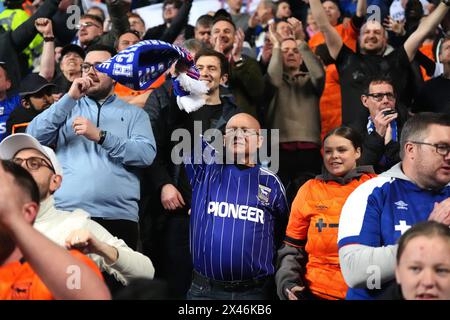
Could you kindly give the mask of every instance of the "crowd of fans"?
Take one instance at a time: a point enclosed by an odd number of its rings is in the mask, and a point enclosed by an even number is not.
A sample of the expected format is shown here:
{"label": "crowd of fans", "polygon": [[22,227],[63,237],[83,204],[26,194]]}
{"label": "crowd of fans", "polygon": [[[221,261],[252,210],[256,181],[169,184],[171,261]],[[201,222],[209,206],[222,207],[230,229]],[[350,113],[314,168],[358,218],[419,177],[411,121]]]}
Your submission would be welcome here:
{"label": "crowd of fans", "polygon": [[[260,0],[252,13],[242,0],[220,1],[222,9],[201,15],[192,26],[188,23],[193,0],[104,0],[108,13],[94,3],[87,9],[78,0],[5,0],[0,20],[0,160],[0,299],[111,298],[99,277],[100,270],[114,298],[225,299],[450,299],[450,257],[449,242],[450,204],[450,0],[301,0]],[[98,65],[143,40],[159,40],[184,48],[195,60],[195,65],[208,90],[202,108],[189,113],[179,108],[174,79],[182,70],[175,64],[147,88],[138,91],[95,69]],[[87,289],[74,294],[60,283],[68,264],[84,269],[90,280],[81,284]],[[162,25],[147,26],[135,9],[162,1]],[[198,163],[179,147],[179,130],[188,133],[193,151],[197,147],[210,156]],[[264,144],[277,151],[269,159],[278,162],[278,172],[271,172],[267,162],[257,156]],[[78,6],[80,14],[74,25],[71,6]],[[234,159],[232,163],[216,164],[221,155]],[[61,262],[52,266],[44,261],[52,256]],[[11,276],[23,270],[22,283]],[[184,164],[173,160],[181,152]],[[224,135],[214,140],[215,131]]]}

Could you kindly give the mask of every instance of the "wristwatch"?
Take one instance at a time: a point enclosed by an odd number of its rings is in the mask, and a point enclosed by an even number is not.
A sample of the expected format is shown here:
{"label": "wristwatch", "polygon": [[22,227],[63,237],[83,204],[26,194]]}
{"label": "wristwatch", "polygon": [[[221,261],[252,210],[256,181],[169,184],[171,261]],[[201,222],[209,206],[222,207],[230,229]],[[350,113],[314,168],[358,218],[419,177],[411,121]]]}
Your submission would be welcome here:
{"label": "wristwatch", "polygon": [[102,145],[106,137],[107,133],[107,131],[101,130],[99,134],[100,140],[99,138],[98,144],[101,145]]}
{"label": "wristwatch", "polygon": [[235,66],[237,66],[237,67],[243,64],[244,63],[244,59],[242,56],[236,61],[235,62]]}

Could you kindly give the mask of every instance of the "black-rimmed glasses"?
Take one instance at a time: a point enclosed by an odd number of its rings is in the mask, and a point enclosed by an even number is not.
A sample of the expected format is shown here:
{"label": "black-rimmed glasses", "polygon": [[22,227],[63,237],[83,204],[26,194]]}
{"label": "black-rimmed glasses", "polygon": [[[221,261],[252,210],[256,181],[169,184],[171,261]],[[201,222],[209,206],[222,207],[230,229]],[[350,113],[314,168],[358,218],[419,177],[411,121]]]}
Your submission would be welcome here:
{"label": "black-rimmed glasses", "polygon": [[371,97],[378,102],[381,102],[385,96],[388,100],[392,101],[395,99],[395,95],[394,94],[390,92],[385,92],[387,93],[369,93],[365,95]]}
{"label": "black-rimmed glasses", "polygon": [[238,131],[241,131],[244,137],[249,137],[253,135],[258,135],[258,131],[257,129],[239,128],[226,128],[225,130],[225,134],[228,135],[237,135]]}
{"label": "black-rimmed glasses", "polygon": [[84,73],[88,73],[92,66],[95,72],[97,71],[95,67],[100,64],[101,64],[101,62],[97,62],[93,64],[86,62],[85,62],[81,64],[81,71]]}
{"label": "black-rimmed glasses", "polygon": [[435,144],[423,142],[413,141],[408,141],[415,144],[423,145],[427,145],[435,147],[437,153],[445,157],[446,156],[447,156],[450,151],[450,146],[446,144]]}
{"label": "black-rimmed glasses", "polygon": [[16,157],[17,158],[12,159],[13,162],[21,166],[24,161],[25,161],[27,168],[33,171],[35,171],[39,169],[43,166],[44,166],[55,172],[55,170],[52,165],[48,163],[45,159],[38,157],[32,157],[25,159],[20,158]]}

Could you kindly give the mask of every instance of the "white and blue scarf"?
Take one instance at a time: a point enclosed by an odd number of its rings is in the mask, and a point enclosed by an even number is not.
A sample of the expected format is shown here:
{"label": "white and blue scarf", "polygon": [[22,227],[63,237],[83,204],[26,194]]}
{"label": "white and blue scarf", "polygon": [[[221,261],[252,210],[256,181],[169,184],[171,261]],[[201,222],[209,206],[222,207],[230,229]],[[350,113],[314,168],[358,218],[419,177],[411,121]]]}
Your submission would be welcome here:
{"label": "white and blue scarf", "polygon": [[205,104],[202,95],[206,93],[208,89],[205,83],[198,80],[200,75],[192,57],[188,51],[180,47],[158,40],[144,40],[121,51],[116,55],[108,60],[96,66],[97,70],[104,73],[121,84],[126,86],[134,90],[144,90],[148,88],[176,62],[179,60],[189,68],[186,73],[181,73],[173,79],[174,92],[177,97],[177,102],[180,109],[191,112],[196,110]]}

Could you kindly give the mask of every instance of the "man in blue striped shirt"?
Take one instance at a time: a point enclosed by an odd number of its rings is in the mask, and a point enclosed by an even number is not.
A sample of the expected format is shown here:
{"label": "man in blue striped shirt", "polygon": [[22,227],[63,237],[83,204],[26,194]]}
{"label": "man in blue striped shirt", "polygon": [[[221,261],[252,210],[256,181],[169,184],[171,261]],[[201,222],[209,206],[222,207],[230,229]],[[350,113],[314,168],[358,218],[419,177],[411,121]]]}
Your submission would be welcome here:
{"label": "man in blue striped shirt", "polygon": [[234,116],[228,121],[224,140],[227,157],[235,160],[230,164],[222,164],[219,152],[203,141],[202,155],[210,155],[207,160],[201,159],[200,164],[195,163],[196,157],[191,157],[190,163],[186,163],[186,168],[193,190],[190,224],[190,244],[194,267],[193,281],[187,299],[215,299],[232,300],[255,299],[269,299],[273,297],[273,276],[275,272],[274,265],[278,232],[284,234],[288,211],[284,188],[277,176],[257,164],[256,155],[263,142],[258,121],[248,114],[241,113]]}

